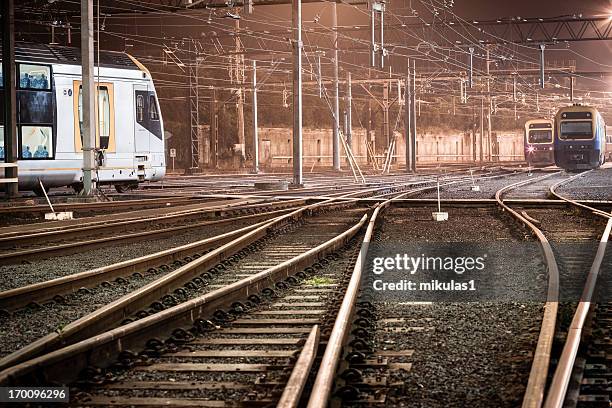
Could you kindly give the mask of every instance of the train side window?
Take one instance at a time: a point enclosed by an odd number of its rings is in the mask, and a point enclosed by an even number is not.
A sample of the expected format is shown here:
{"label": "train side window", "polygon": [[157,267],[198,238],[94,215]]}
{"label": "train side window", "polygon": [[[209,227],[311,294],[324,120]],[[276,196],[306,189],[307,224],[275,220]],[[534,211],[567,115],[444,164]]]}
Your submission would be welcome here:
{"label": "train side window", "polygon": [[2,64],[0,64],[0,88],[3,88],[3,71]]}
{"label": "train side window", "polygon": [[98,115],[99,127],[100,144],[100,148],[107,149],[108,147],[110,135],[110,121],[111,111],[110,98],[109,91],[107,86],[99,86],[98,97],[98,105],[100,110]]}
{"label": "train side window", "polygon": [[137,115],[136,119],[138,123],[143,123],[144,121],[144,95],[140,94],[136,96],[136,107]]}
{"label": "train side window", "polygon": [[0,125],[0,159],[4,159],[5,155],[4,148],[4,126],[2,125]]}
{"label": "train side window", "polygon": [[22,125],[21,128],[21,148],[20,157],[23,159],[47,159],[53,157],[52,130],[52,126]]}
{"label": "train side window", "polygon": [[28,64],[19,64],[19,79],[18,84],[20,89],[28,89],[51,90],[51,81],[50,83],[51,72],[49,66]]}
{"label": "train side window", "polygon": [[[102,149],[115,152],[114,117],[114,87],[112,83],[100,83],[97,87],[97,101],[95,100],[97,115],[97,123],[94,122],[96,137],[96,146]],[[82,86],[80,81],[74,81],[74,97],[73,101],[75,122],[75,149],[80,151],[83,141],[83,106]]]}
{"label": "train side window", "polygon": [[154,94],[150,94],[149,97],[149,116],[151,120],[158,121],[159,119],[159,115],[157,110],[157,106]]}

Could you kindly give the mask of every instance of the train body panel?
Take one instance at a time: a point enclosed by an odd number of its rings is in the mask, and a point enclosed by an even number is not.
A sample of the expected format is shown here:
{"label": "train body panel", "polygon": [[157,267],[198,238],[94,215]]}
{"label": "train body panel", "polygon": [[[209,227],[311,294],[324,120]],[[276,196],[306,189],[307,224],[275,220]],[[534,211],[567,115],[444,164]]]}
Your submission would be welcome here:
{"label": "train body panel", "polygon": [[605,161],[606,139],[606,126],[600,113],[593,107],[574,105],[562,108],[557,112],[555,123],[555,161],[558,167],[568,170],[586,170],[600,167]]}
{"label": "train body panel", "polygon": [[552,120],[546,119],[534,119],[529,120],[525,123],[524,138],[524,149],[525,159],[530,165],[539,166],[547,166],[555,164],[554,155],[554,141],[553,132],[554,124]]}
{"label": "train body panel", "polygon": [[[18,112],[19,184],[20,189],[33,189],[37,187],[39,178],[46,187],[79,186],[82,181],[83,160],[81,130],[81,66],[72,61],[39,61],[40,55],[49,52],[54,56],[64,55],[75,50],[65,47],[37,46],[39,52],[31,55],[26,52],[17,53],[18,99],[23,101],[27,112]],[[92,177],[101,184],[134,185],[140,182],[161,180],[165,174],[165,153],[163,123],[153,81],[148,71],[137,61],[123,53],[104,52],[101,67],[94,70],[97,92],[96,111],[98,120],[96,135],[96,168]]]}

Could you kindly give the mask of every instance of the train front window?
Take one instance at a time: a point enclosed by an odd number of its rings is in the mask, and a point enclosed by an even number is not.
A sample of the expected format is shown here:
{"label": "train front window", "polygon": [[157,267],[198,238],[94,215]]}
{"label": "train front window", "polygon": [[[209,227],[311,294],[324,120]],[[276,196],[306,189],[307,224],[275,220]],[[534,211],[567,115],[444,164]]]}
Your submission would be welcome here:
{"label": "train front window", "polygon": [[561,122],[560,127],[560,139],[590,139],[593,137],[592,122],[590,121],[573,121],[571,122]]}
{"label": "train front window", "polygon": [[528,142],[531,144],[535,144],[552,143],[552,131],[550,130],[530,130],[529,134],[529,138]]}
{"label": "train front window", "polygon": [[150,94],[149,97],[149,115],[151,120],[158,121],[159,119],[159,115],[157,110],[157,106],[154,94]]}
{"label": "train front window", "polygon": [[51,89],[50,74],[50,67],[48,66],[27,64],[19,64],[19,79],[18,84],[20,89],[32,89],[49,90]]}
{"label": "train front window", "polygon": [[52,132],[52,128],[49,126],[23,125],[21,128],[21,149],[20,156],[24,159],[45,159],[53,157]]}

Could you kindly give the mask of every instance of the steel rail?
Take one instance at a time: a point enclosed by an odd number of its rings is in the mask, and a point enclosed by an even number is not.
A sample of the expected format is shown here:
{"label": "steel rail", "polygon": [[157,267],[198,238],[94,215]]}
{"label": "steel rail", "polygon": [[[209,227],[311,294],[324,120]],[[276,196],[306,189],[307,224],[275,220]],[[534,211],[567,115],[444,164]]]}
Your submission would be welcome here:
{"label": "steel rail", "polygon": [[352,322],[355,306],[363,276],[367,254],[376,223],[380,212],[395,201],[414,192],[409,190],[381,203],[377,203],[369,221],[353,271],[326,347],[312,388],[307,406],[309,408],[323,408],[327,406],[334,382],[335,375]]}
{"label": "steel rail", "polygon": [[295,210],[288,214],[279,216],[217,248],[199,258],[112,302],[68,324],[59,332],[51,333],[0,359],[0,370],[12,365],[26,360],[64,345],[71,344],[97,334],[110,325],[115,324],[130,315],[192,279],[203,269],[208,269],[216,265],[228,256],[240,250],[268,234],[271,229],[302,217],[307,209],[314,209],[322,204],[315,204]]}
{"label": "steel rail", "polygon": [[580,345],[584,327],[587,322],[587,318],[592,308],[592,300],[596,287],[599,273],[606,250],[609,236],[612,229],[612,218],[608,218],[608,221],[599,243],[597,252],[587,277],[580,301],[573,316],[563,348],[549,388],[544,406],[544,408],[559,408],[563,407],[568,387],[572,374],[573,369]]}
{"label": "steel rail", "polygon": [[[89,203],[54,203],[54,207],[58,210],[67,211],[71,210],[75,212],[82,211],[91,211],[121,208],[132,208],[141,209],[150,205],[156,206],[160,204],[165,205],[169,201],[177,203],[186,202],[193,202],[198,200],[198,197],[171,197],[167,198],[146,198],[134,200],[129,200]],[[0,214],[13,213],[44,213],[49,211],[49,207],[45,204],[38,205],[0,206]]]}
{"label": "steel rail", "polygon": [[495,198],[502,210],[507,212],[530,229],[538,237],[548,271],[548,283],[547,296],[540,330],[527,385],[522,404],[522,408],[540,408],[543,402],[551,356],[552,346],[554,338],[558,306],[559,288],[559,272],[557,262],[550,244],[542,231],[526,218],[506,204],[503,199],[503,193],[518,187],[543,180],[558,173],[552,173],[541,177],[512,184],[504,187],[496,192]]}
{"label": "steel rail", "polygon": [[581,297],[571,322],[565,342],[547,394],[544,406],[546,408],[561,408],[564,404],[572,373],[583,335],[583,329],[586,325],[593,305],[592,300],[597,285],[597,281],[606,250],[609,237],[612,230],[612,214],[606,213],[563,196],[555,191],[559,186],[571,181],[586,173],[581,173],[550,187],[550,193],[556,197],[582,209],[589,211],[595,215],[602,216],[608,219],[606,226],[598,244],[598,248],[591,267],[587,276]]}
{"label": "steel rail", "polygon": [[275,408],[297,408],[299,404],[301,397],[309,377],[310,372],[317,356],[317,352],[319,344],[320,331],[318,325],[315,325],[311,331],[307,339],[289,378],[288,382],[285,387],[280,399]]}
{"label": "steel rail", "polygon": [[[68,324],[59,332],[51,333],[0,359],[0,370],[62,346],[71,344],[98,333],[103,329],[134,313],[151,302],[168,293],[174,288],[183,284],[195,277],[199,270],[211,268],[227,257],[229,253],[234,253],[268,234],[270,229],[299,218],[315,210],[330,207],[342,207],[353,204],[332,199],[323,202],[307,205],[286,214],[273,219],[195,260],[144,286]],[[369,194],[382,188],[371,188],[360,192],[346,194],[350,196],[361,194]]]}
{"label": "steel rail", "polygon": [[610,213],[605,212],[582,203],[576,200],[571,199],[560,194],[556,192],[557,188],[574,180],[592,171],[591,169],[586,172],[580,173],[569,178],[561,181],[553,185],[549,189],[549,193],[556,198],[588,211],[590,211],[597,215],[608,219],[612,217]]}
{"label": "steel rail", "polygon": [[107,365],[122,351],[142,347],[148,339],[157,338],[178,327],[188,327],[201,318],[207,318],[216,310],[227,306],[236,300],[259,292],[274,282],[289,277],[319,259],[343,246],[358,233],[368,219],[366,213],[358,223],[337,236],[289,260],[244,279],[144,318],[96,335],[8,368],[0,373],[0,384],[28,384],[32,376],[66,382],[74,381],[79,373],[90,364]]}
{"label": "steel rail", "polygon": [[[54,279],[0,292],[0,309],[11,310],[25,306],[32,302],[39,302],[50,299],[57,295],[73,292],[83,287],[90,287],[94,285],[138,272],[144,271],[150,268],[180,260],[197,252],[208,250],[228,242],[244,233],[248,232],[270,221],[267,220],[226,233],[140,257]],[[290,210],[281,210],[285,212]]]}
{"label": "steel rail", "polygon": [[378,215],[381,209],[389,203],[389,200],[386,203],[377,205],[368,223],[367,228],[356,263],[332,330],[318,371],[312,388],[307,406],[309,408],[322,408],[326,407],[331,393],[335,377],[336,370],[339,362],[344,344],[352,323],[351,317],[353,316],[356,301],[366,260],[367,253]]}
{"label": "steel rail", "polygon": [[375,226],[381,211],[394,202],[414,192],[410,191],[399,194],[394,197],[376,205],[375,209],[370,219],[352,275],[331,333],[307,404],[307,408],[325,408],[328,404],[335,378],[335,374],[341,357],[343,348],[352,323],[351,319],[354,313],[355,304],[363,276],[367,254]]}
{"label": "steel rail", "polygon": [[71,225],[56,224],[50,227],[44,224],[35,230],[25,232],[12,229],[5,233],[0,228],[0,244],[4,243],[15,244],[20,241],[35,242],[41,239],[58,236],[62,238],[68,238],[89,231],[98,231],[102,230],[109,231],[120,229],[124,230],[140,224],[146,225],[152,222],[178,221],[186,221],[191,217],[199,217],[209,214],[215,216],[227,213],[237,213],[268,207],[280,207],[285,208],[290,205],[303,205],[305,201],[297,199],[283,202],[266,202],[256,201],[252,203],[248,201],[215,206],[208,206],[174,211],[167,214],[127,218],[116,220],[84,220],[80,223]]}
{"label": "steel rail", "polygon": [[108,243],[128,242],[132,242],[153,237],[158,238],[185,230],[191,230],[195,228],[209,226],[231,223],[238,221],[252,219],[263,218],[280,213],[285,213],[293,209],[286,209],[270,212],[230,218],[213,221],[205,221],[197,223],[154,230],[137,232],[120,235],[109,236],[85,241],[78,241],[44,247],[9,252],[0,255],[0,265],[6,265],[18,263],[25,259],[31,259],[43,257],[56,256],[60,254],[71,254],[77,252],[86,248],[90,249],[104,246]]}

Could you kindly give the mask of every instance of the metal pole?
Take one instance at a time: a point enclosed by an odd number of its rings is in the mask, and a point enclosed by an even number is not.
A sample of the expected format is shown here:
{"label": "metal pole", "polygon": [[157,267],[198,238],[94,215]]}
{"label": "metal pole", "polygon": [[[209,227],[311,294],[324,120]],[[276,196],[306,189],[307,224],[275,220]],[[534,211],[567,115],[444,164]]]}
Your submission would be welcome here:
{"label": "metal pole", "polygon": [[492,136],[492,128],[491,115],[493,110],[492,107],[492,100],[490,96],[488,97],[489,101],[489,109],[487,113],[487,136],[488,140],[489,158],[490,161],[494,161],[493,155],[494,153],[494,142]]}
{"label": "metal pole", "polygon": [[470,46],[469,51],[469,55],[470,53],[469,60],[469,68],[468,74],[469,89],[473,88],[473,60],[474,48]]}
{"label": "metal pole", "polygon": [[[303,184],[302,165],[302,62],[302,18],[301,14],[302,10],[302,5],[301,0],[292,0],[292,24],[294,31],[294,40],[293,49],[294,53],[293,60],[293,184],[299,186]],[[337,65],[336,61],[336,132],[337,130],[338,110]],[[334,151],[334,160],[336,159],[335,154],[338,152]],[[334,2],[334,11],[336,6]]]}
{"label": "metal pole", "polygon": [[389,83],[386,81],[383,85],[383,129],[385,140],[386,146],[389,147],[390,143],[390,139],[389,116]]}
{"label": "metal pole", "polygon": [[573,102],[574,100],[574,76],[570,76],[570,101]]}
{"label": "metal pole", "polygon": [[484,97],[482,97],[481,100],[481,105],[480,126],[480,144],[479,142],[480,148],[480,154],[479,154],[481,164],[484,160],[483,144],[484,132]]}
{"label": "metal pole", "polygon": [[332,2],[333,28],[334,32],[333,37],[333,43],[334,50],[333,54],[334,66],[333,70],[334,78],[334,115],[333,122],[334,120],[333,139],[333,170],[340,170],[340,147],[339,134],[340,128],[339,105],[339,82],[338,39],[337,26],[338,22],[337,17],[337,6],[336,2]]}
{"label": "metal pole", "polygon": [[245,134],[244,111],[244,55],[240,52],[242,51],[240,39],[240,21],[238,18],[235,22],[235,43],[237,55],[236,56],[236,76],[239,87],[237,91],[237,122],[238,140],[241,147],[241,157],[244,162],[246,146]]}
{"label": "metal pole", "polygon": [[380,68],[384,68],[385,49],[384,46],[384,16],[385,6],[384,1],[381,1],[380,20],[380,45],[381,61]]}
{"label": "metal pole", "polygon": [[81,0],[81,43],[82,65],[82,112],[83,116],[82,137],[83,163],[83,195],[90,195],[95,187],[92,178],[92,172],[94,168],[95,126],[95,101],[94,78],[94,53],[93,30],[93,0]]}
{"label": "metal pole", "polygon": [[346,119],[346,140],[348,147],[352,149],[352,92],[351,77],[351,73],[347,72],[347,96]]}
{"label": "metal pole", "polygon": [[[367,139],[366,143],[369,144],[373,141],[371,136],[372,136],[371,132],[372,118],[372,110],[371,97],[368,93],[367,98],[367,105],[366,128],[366,137]],[[372,153],[375,154],[375,145],[376,144],[372,143],[371,148]],[[370,157],[371,160],[371,161],[375,161],[375,157],[371,157],[366,153],[367,157]],[[370,78],[372,73],[368,69],[368,78]],[[368,92],[372,88],[368,82]],[[370,162],[370,160],[367,161]]]}
{"label": "metal pole", "polygon": [[544,67],[545,62],[544,58],[544,54],[545,46],[544,44],[540,44],[540,85],[543,90],[545,87],[545,81],[544,74],[545,76]]}
{"label": "metal pole", "polygon": [[369,5],[370,7],[370,65],[374,68],[376,65],[376,51],[375,28],[375,15],[374,4],[372,0]]}
{"label": "metal pole", "polygon": [[417,167],[417,130],[416,107],[416,61],[413,60],[412,65],[412,110],[411,122],[412,128],[411,132],[412,136],[412,144],[411,155],[412,171],[416,173]]}
{"label": "metal pole", "polygon": [[513,77],[513,102],[517,102],[517,78],[515,74]]}
{"label": "metal pole", "polygon": [[487,145],[488,157],[489,161],[493,161],[492,141],[491,130],[491,111],[492,103],[490,89],[490,49],[487,44],[486,51],[486,61],[487,83],[487,99],[489,107],[486,117],[487,117]]}
{"label": "metal pole", "polygon": [[[18,156],[18,148],[16,128],[17,119],[16,114],[16,80],[15,47],[14,34],[15,30],[14,17],[14,0],[1,1],[2,25],[3,29],[2,36],[3,55],[2,61],[4,100],[4,112],[0,114],[4,114],[4,163],[16,164]],[[6,183],[5,188],[6,193],[9,198],[18,196],[18,183]],[[5,172],[5,178],[18,178],[18,171],[17,167],[6,167]]]}
{"label": "metal pole", "polygon": [[252,62],[252,83],[253,87],[252,96],[253,136],[253,158],[254,172],[258,174],[259,168],[259,161],[258,138],[258,121],[257,98],[257,83],[256,62],[254,59]]}
{"label": "metal pole", "polygon": [[211,163],[213,168],[217,168],[218,164],[218,123],[217,100],[217,92],[216,88],[212,88],[212,94],[210,112],[210,130],[211,138],[210,145],[211,159]]}
{"label": "metal pole", "polygon": [[409,172],[412,170],[412,155],[411,151],[413,147],[412,145],[411,128],[411,98],[412,100],[411,91],[411,79],[410,66],[410,62],[408,59],[408,69],[406,79],[405,93],[404,97],[405,103],[404,102],[405,108],[404,119],[405,137],[406,143],[405,147],[406,165],[406,171]]}

